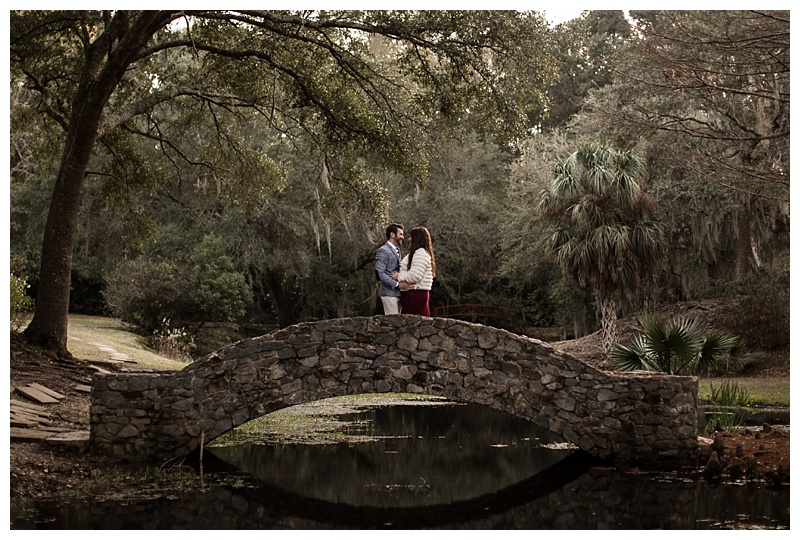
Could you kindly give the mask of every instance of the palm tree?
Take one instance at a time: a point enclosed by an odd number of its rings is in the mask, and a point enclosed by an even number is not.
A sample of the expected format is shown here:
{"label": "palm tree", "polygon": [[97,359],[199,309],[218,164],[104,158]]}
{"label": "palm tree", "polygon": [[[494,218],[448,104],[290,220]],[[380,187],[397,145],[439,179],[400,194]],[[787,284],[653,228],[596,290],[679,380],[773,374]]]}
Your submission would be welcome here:
{"label": "palm tree", "polygon": [[634,337],[629,345],[615,345],[609,359],[609,363],[613,368],[625,371],[641,370],[662,372],[672,375],[707,374],[717,368],[720,360],[726,357],[729,361],[727,367],[731,368],[729,360],[738,360],[745,347],[745,341],[737,336],[717,331],[705,337],[702,331],[699,319],[680,318],[667,323],[651,314],[644,314],[638,318],[643,331]]}
{"label": "palm tree", "polygon": [[642,189],[641,180],[643,167],[640,159],[630,151],[617,151],[601,144],[585,144],[555,168],[550,187],[542,192],[539,209],[542,218],[557,228],[546,241],[545,250],[581,288],[593,290],[601,308],[603,350],[606,357],[617,340],[617,299],[622,291],[638,288],[643,278],[652,275],[664,252],[665,238],[661,225],[649,217],[652,200]]}

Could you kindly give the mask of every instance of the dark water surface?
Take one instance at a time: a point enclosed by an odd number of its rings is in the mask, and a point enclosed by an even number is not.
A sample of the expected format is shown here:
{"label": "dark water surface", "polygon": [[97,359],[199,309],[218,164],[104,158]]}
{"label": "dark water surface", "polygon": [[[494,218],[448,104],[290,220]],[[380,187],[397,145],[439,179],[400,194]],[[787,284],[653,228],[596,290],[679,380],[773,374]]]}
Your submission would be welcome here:
{"label": "dark water surface", "polygon": [[182,485],[151,492],[148,496],[118,500],[100,500],[87,497],[31,502],[11,509],[11,529],[507,529],[777,529],[789,527],[789,488],[774,489],[751,485],[712,485],[675,476],[625,473],[601,466],[548,431],[504,413],[473,405],[397,406],[373,409],[339,418],[347,422],[350,441],[332,445],[270,445],[247,443],[206,449],[199,485]]}
{"label": "dark water surface", "polygon": [[375,409],[340,418],[352,426],[347,434],[352,438],[367,437],[367,442],[330,445],[274,446],[247,444],[210,449],[216,456],[265,483],[283,488],[305,497],[333,503],[394,508],[445,504],[473,499],[482,495],[499,491],[541,473],[572,453],[576,448],[564,444],[563,439],[526,421],[489,408],[471,405],[398,406]]}

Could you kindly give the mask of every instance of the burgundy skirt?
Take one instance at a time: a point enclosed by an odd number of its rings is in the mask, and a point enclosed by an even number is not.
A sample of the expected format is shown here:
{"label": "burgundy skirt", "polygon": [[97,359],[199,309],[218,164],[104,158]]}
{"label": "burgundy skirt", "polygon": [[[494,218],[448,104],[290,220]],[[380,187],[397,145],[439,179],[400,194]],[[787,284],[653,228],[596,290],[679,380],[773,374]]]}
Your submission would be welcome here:
{"label": "burgundy skirt", "polygon": [[401,314],[410,314],[426,316],[430,316],[429,302],[430,292],[429,290],[410,290],[401,292]]}

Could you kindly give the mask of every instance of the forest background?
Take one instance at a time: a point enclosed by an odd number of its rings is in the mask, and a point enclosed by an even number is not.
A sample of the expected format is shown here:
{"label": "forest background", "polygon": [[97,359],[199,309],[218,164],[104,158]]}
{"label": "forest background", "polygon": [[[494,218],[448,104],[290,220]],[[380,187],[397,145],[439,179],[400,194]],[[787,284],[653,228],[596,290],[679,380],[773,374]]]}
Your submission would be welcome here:
{"label": "forest background", "polygon": [[[417,104],[403,98],[392,103],[418,132],[399,134],[391,146],[374,141],[366,152],[348,137],[376,121],[374,113],[333,76],[326,87],[331,111],[348,107],[348,116],[319,118],[318,94],[299,95],[271,82],[282,75],[271,69],[232,68],[224,79],[210,79],[203,93],[184,92],[118,124],[94,148],[83,189],[70,272],[69,312],[117,316],[138,326],[145,335],[177,337],[190,351],[201,329],[223,322],[244,335],[308,320],[380,314],[373,259],[389,221],[431,230],[438,266],[430,306],[477,303],[502,306],[515,315],[507,328],[527,334],[550,328],[558,339],[579,337],[598,330],[601,316],[594,289],[577,287],[544,252],[553,230],[539,212],[540,193],[552,184],[555,167],[585,143],[600,143],[637,154],[645,165],[642,185],[652,201],[650,210],[664,229],[667,251],[649,280],[619,292],[619,316],[684,301],[714,298],[730,302],[725,326],[762,350],[787,350],[789,341],[789,11],[586,11],[579,18],[552,27],[538,19],[513,20],[514,28],[536,52],[527,79],[520,74],[504,91],[530,100],[513,133],[481,118],[479,95],[461,94],[461,101],[433,90],[423,126]],[[24,282],[27,294],[37,301],[44,231],[64,144],[64,124],[56,113],[73,95],[55,72],[61,51],[53,40],[51,50],[12,49],[11,87],[10,273]],[[131,79],[163,88],[181,74],[190,80],[197,57],[165,50]],[[361,54],[370,64],[391,64],[410,89],[427,82],[395,61],[398,52],[381,36],[367,33]],[[282,123],[256,104],[246,111],[228,95],[264,84],[281,107]],[[336,59],[308,53],[316,74],[328,74]],[[455,73],[428,73],[434,88]],[[401,156],[388,155],[403,145],[416,145]],[[123,86],[116,99],[122,109],[128,91]],[[340,132],[330,128],[336,122],[353,123]]]}

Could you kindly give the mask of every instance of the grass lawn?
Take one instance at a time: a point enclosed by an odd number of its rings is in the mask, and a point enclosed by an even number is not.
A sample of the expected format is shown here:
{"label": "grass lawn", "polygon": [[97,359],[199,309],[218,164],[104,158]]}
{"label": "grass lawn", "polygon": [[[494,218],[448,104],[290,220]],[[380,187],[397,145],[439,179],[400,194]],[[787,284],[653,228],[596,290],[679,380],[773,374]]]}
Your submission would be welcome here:
{"label": "grass lawn", "polygon": [[790,378],[748,377],[735,377],[733,378],[701,378],[699,384],[699,401],[708,401],[711,395],[711,387],[718,388],[727,381],[747,390],[751,398],[759,405],[790,407]]}
{"label": "grass lawn", "polygon": [[126,354],[139,365],[143,367],[160,370],[180,370],[188,364],[165,357],[148,347],[145,338],[134,333],[130,327],[118,319],[103,317],[70,314],[68,324],[68,340],[67,347],[71,354],[77,358],[92,361],[108,360],[111,354],[107,349],[112,349],[116,352]]}

